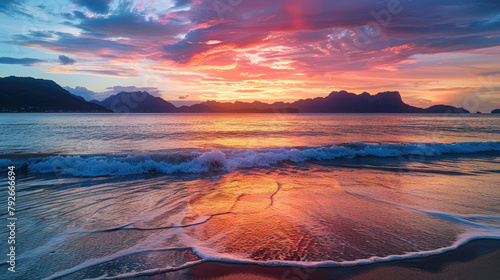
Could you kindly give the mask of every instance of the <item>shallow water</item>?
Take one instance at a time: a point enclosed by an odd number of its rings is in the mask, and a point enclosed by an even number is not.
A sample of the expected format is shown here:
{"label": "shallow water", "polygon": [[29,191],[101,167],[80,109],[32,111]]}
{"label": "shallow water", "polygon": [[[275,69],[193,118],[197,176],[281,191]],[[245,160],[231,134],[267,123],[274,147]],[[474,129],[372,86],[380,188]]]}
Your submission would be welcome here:
{"label": "shallow water", "polygon": [[[76,279],[149,275],[195,265],[208,260],[216,260],[232,263],[259,263],[265,265],[290,265],[307,267],[351,265],[421,256],[450,250],[472,238],[500,238],[500,142],[498,117],[455,117],[404,115],[247,115],[211,116],[210,123],[201,115],[140,115],[134,116],[96,115],[18,114],[17,124],[26,123],[32,129],[11,126],[14,114],[2,114],[0,118],[0,126],[24,134],[23,139],[1,141],[0,165],[14,164],[17,168],[18,228],[18,277]],[[186,128],[176,134],[157,128],[175,120]],[[136,126],[142,138],[123,136],[132,131]],[[44,129],[58,131],[58,135],[40,134]],[[142,127],[155,119],[161,119],[158,124]],[[269,117],[279,125],[268,127]],[[432,131],[439,128],[440,134],[432,135]],[[235,132],[238,126],[249,129]],[[89,129],[88,123],[95,123],[96,127]],[[32,145],[27,141],[39,138]]]}
{"label": "shallow water", "polygon": [[435,142],[440,143],[500,141],[500,115],[478,115],[386,114],[132,114],[0,114],[0,154],[118,154],[152,152],[171,150],[175,151],[192,149],[235,148],[322,146],[354,142],[391,144],[408,143],[424,143]]}

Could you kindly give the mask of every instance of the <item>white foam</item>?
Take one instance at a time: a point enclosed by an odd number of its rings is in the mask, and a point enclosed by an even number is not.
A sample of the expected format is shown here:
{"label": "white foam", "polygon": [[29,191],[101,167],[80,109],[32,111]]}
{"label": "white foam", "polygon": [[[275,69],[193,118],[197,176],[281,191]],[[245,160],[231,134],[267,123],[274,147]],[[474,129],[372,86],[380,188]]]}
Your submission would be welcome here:
{"label": "white foam", "polygon": [[[491,218],[496,219],[500,217],[496,215],[464,215],[462,216],[421,210],[424,212],[457,222],[465,224],[467,230],[462,234],[458,236],[456,240],[451,246],[425,251],[411,252],[399,255],[375,256],[365,259],[359,259],[347,261],[334,261],[330,260],[318,261],[293,261],[279,260],[259,261],[251,259],[248,255],[222,253],[213,248],[206,246],[199,240],[195,239],[184,233],[182,229],[177,227],[154,234],[149,235],[146,239],[133,246],[110,255],[88,260],[74,267],[54,273],[44,279],[55,279],[98,265],[125,257],[141,253],[176,250],[190,249],[202,259],[177,266],[170,266],[140,271],[133,271],[115,276],[103,275],[97,279],[119,279],[127,277],[135,277],[158,274],[184,269],[206,262],[222,262],[234,264],[250,264],[262,266],[278,267],[289,266],[305,268],[336,267],[347,267],[384,262],[426,257],[440,254],[454,250],[463,245],[471,241],[479,239],[500,239],[500,229],[493,227],[483,226],[473,223],[464,222],[462,218]],[[164,241],[172,236],[176,236],[179,240],[182,246],[163,248]],[[207,218],[204,217],[198,221],[202,221]],[[178,221],[183,215],[179,215]]]}
{"label": "white foam", "polygon": [[[385,262],[427,257],[441,254],[452,251],[469,242],[479,239],[500,239],[500,234],[496,231],[480,230],[482,231],[470,231],[460,235],[455,243],[451,246],[427,251],[413,252],[400,255],[391,255],[382,257],[374,256],[367,259],[361,259],[350,261],[332,261],[328,260],[315,262],[309,261],[285,261],[281,260],[259,261],[249,259],[243,256],[224,254],[218,253],[212,249],[199,246],[190,248],[202,259],[195,261],[186,263],[180,266],[158,268],[140,271],[133,271],[115,276],[110,276],[104,275],[96,279],[119,279],[159,274],[184,269],[198,265],[205,262],[221,262],[235,264],[248,264],[272,267],[283,267],[318,268],[349,267]],[[110,256],[88,261],[69,269],[56,273],[44,279],[56,279],[60,277],[66,276],[77,271],[123,257],[145,252],[162,251],[172,249],[184,249],[182,248],[150,249],[152,244],[150,243],[145,246],[143,242],[142,244],[119,252]]]}
{"label": "white foam", "polygon": [[94,280],[101,280],[122,279],[126,279],[139,277],[144,276],[149,276],[167,273],[169,272],[176,271],[193,267],[202,263],[206,261],[204,260],[200,260],[196,261],[188,262],[182,265],[174,267],[169,267],[150,269],[137,272],[138,271],[132,271],[127,273],[123,273],[116,276],[108,276],[104,275],[100,277],[94,278],[91,279]]}
{"label": "white foam", "polygon": [[227,171],[253,167],[266,167],[287,161],[296,163],[311,160],[329,160],[339,158],[370,157],[395,157],[411,155],[434,156],[445,154],[471,154],[485,152],[500,152],[500,142],[467,142],[450,144],[440,143],[399,144],[374,145],[359,143],[350,143],[345,145],[331,146],[294,148],[287,147],[277,148],[265,148],[241,150],[230,149],[205,152],[175,153],[153,153],[133,154],[125,156],[118,155],[98,156],[59,156],[31,159],[24,163],[30,172],[43,173],[59,173],[66,175],[89,177],[112,175],[127,175],[157,173],[169,174],[176,173],[201,173],[220,170]]}
{"label": "white foam", "polygon": [[467,232],[459,235],[457,240],[453,245],[433,250],[406,253],[401,255],[377,256],[373,256],[367,259],[360,259],[349,261],[333,261],[329,260],[321,261],[290,261],[280,260],[260,261],[249,259],[244,256],[232,255],[217,252],[210,248],[199,245],[193,247],[194,252],[205,261],[224,262],[238,264],[252,264],[262,266],[269,266],[274,267],[289,266],[305,268],[336,267],[347,267],[392,261],[426,257],[436,255],[455,250],[461,246],[474,240],[483,239],[500,239],[500,234],[497,229],[493,230],[489,229],[473,230],[472,229]]}
{"label": "white foam", "polygon": [[63,277],[84,269],[104,263],[121,258],[141,253],[156,252],[163,252],[167,251],[189,249],[185,247],[172,247],[162,248],[159,244],[158,240],[164,240],[172,236],[172,233],[168,231],[164,231],[158,234],[153,234],[149,236],[145,239],[141,241],[137,244],[129,248],[122,250],[110,255],[98,258],[86,260],[86,261],[80,264],[68,269],[57,272],[45,278],[46,280],[51,279],[55,279]]}

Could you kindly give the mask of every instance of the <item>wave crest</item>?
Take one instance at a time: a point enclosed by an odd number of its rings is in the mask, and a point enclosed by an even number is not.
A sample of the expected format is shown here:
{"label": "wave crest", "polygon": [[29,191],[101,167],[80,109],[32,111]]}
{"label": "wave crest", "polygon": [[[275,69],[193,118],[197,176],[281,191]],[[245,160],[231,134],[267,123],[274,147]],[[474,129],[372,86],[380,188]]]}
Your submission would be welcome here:
{"label": "wave crest", "polygon": [[0,159],[0,167],[4,168],[9,165],[14,164],[29,172],[40,173],[57,173],[74,176],[89,177],[112,175],[129,175],[158,173],[162,174],[185,173],[202,173],[212,171],[229,171],[243,168],[260,167],[267,167],[284,162],[292,162],[296,163],[314,160],[328,160],[340,158],[369,157],[396,157],[412,155],[427,156],[438,156],[444,154],[472,154],[486,152],[500,152],[500,142],[463,142],[454,143],[381,144],[377,145],[360,143],[352,143],[330,146],[293,148],[289,147],[249,149],[232,149],[189,152],[147,153],[124,155],[78,156],[56,156],[41,158],[33,158],[19,162],[6,159]]}

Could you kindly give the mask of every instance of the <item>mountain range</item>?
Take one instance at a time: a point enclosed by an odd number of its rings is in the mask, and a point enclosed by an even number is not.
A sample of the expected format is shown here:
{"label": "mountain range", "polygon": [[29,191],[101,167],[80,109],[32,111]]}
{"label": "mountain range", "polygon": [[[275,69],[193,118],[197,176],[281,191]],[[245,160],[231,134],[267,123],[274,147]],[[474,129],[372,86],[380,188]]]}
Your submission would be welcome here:
{"label": "mountain range", "polygon": [[445,113],[470,113],[466,109],[445,105],[435,105],[425,109],[412,106],[404,103],[399,92],[395,91],[382,92],[374,95],[364,92],[359,95],[345,91],[332,91],[328,96],[311,99],[303,99],[293,102],[276,102],[271,104],[255,101],[251,103],[237,101],[233,103],[210,101],[206,101],[190,106],[175,107],[172,103],[143,91],[131,92],[121,92],[111,96],[102,101],[92,100],[88,102],[81,97],[72,94],[52,81],[40,79],[12,77],[0,78],[0,111],[35,112],[107,112],[130,113]]}
{"label": "mountain range", "polygon": [[0,78],[0,112],[111,112],[111,110],[97,104],[91,103],[86,101],[81,97],[73,95],[53,81],[50,80],[36,79],[28,77],[19,77],[9,76],[11,77]]}
{"label": "mountain range", "polygon": [[116,112],[147,113],[300,113],[411,113],[470,113],[467,110],[447,105],[435,105],[425,109],[412,106],[404,103],[398,91],[377,93],[376,95],[371,95],[366,92],[358,95],[344,91],[334,92],[326,97],[319,97],[312,99],[302,99],[291,103],[277,102],[271,104],[255,101],[253,103],[237,101],[233,103],[213,101],[206,101],[190,106],[184,106],[177,108],[172,104],[158,97],[155,97],[146,92],[123,92],[113,95],[102,101],[91,100],[94,102]]}
{"label": "mountain range", "polygon": [[208,101],[188,107],[184,106],[179,108],[179,112],[224,112],[234,110],[242,110],[248,108],[280,110],[297,110],[302,113],[470,113],[466,109],[445,105],[436,105],[425,109],[412,106],[404,103],[398,91],[386,92],[382,92],[375,95],[371,95],[365,91],[359,95],[345,91],[335,91],[324,97],[319,97],[312,99],[302,99],[291,103],[277,102],[270,104],[264,103],[257,101],[250,103],[241,102],[227,103],[212,101]]}
{"label": "mountain range", "polygon": [[102,101],[92,100],[90,102],[103,106],[110,110],[114,112],[123,113],[173,113],[177,112],[177,107],[165,100],[159,97],[155,97],[146,92],[137,91],[139,92],[121,92],[117,94],[111,96]]}

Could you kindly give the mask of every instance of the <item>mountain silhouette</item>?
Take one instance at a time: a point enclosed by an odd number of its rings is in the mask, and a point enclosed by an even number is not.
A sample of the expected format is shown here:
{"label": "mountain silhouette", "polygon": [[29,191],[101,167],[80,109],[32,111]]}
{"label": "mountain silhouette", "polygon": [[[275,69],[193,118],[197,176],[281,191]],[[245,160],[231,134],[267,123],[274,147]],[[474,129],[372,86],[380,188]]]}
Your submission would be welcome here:
{"label": "mountain silhouette", "polygon": [[324,98],[320,97],[312,99],[299,100],[290,104],[290,106],[298,108],[302,113],[418,113],[423,112],[421,108],[414,107],[404,103],[398,91],[388,92],[382,92],[375,95],[370,95],[369,93],[365,92],[359,95],[345,91],[334,91]]}
{"label": "mountain silhouette", "polygon": [[257,101],[250,103],[237,101],[233,103],[228,103],[213,101],[208,101],[190,106],[179,107],[178,112],[193,113],[212,113],[239,112],[252,109],[257,110],[265,110],[277,112],[324,113],[470,113],[466,109],[445,105],[438,105],[432,106],[426,109],[415,107],[404,103],[399,92],[395,91],[382,92],[375,95],[371,95],[366,92],[358,95],[344,91],[335,91],[324,97],[319,97],[312,99],[302,99],[291,103],[277,102],[270,104]]}
{"label": "mountain silhouette", "polygon": [[257,101],[250,103],[243,102],[237,101],[233,103],[212,101],[208,101],[190,106],[183,106],[178,108],[178,112],[183,113],[299,113],[299,109],[293,108],[282,102],[278,102],[273,104],[268,104],[261,102]]}
{"label": "mountain silhouette", "polygon": [[0,111],[7,112],[110,112],[109,110],[97,104],[91,103],[86,101],[81,97],[73,95],[53,81],[28,77],[19,77],[12,76],[8,77],[0,78]]}
{"label": "mountain silhouette", "polygon": [[123,113],[172,113],[177,112],[177,108],[172,104],[159,97],[152,96],[147,92],[136,91],[138,92],[121,92],[117,94],[111,96],[102,101],[91,100],[93,101],[90,101],[101,105],[114,112]]}
{"label": "mountain silhouette", "polygon": [[435,105],[423,110],[426,112],[424,113],[470,113],[469,111],[464,109],[465,108],[457,108],[452,106],[446,105]]}
{"label": "mountain silhouette", "polygon": [[175,107],[172,103],[143,91],[131,92],[121,92],[111,96],[102,101],[93,100],[88,102],[81,97],[73,95],[52,81],[40,79],[12,77],[0,78],[0,111],[32,112],[102,112],[137,113],[445,113],[470,113],[466,109],[445,105],[435,105],[425,109],[412,106],[404,103],[399,92],[395,91],[380,92],[374,95],[364,92],[359,95],[345,91],[334,91],[325,97],[303,99],[293,102],[277,102],[270,104],[258,101],[250,102],[237,101],[233,103],[212,101],[206,101],[190,106]]}

